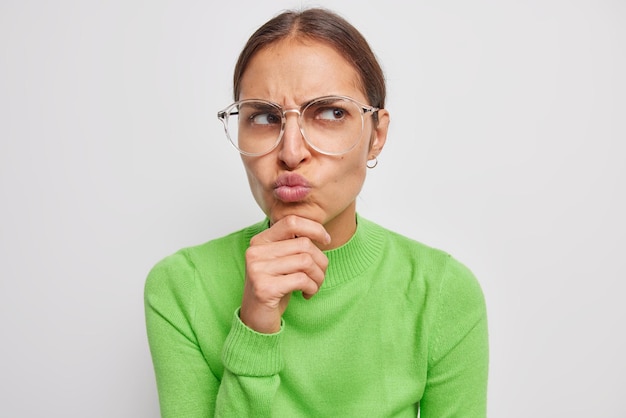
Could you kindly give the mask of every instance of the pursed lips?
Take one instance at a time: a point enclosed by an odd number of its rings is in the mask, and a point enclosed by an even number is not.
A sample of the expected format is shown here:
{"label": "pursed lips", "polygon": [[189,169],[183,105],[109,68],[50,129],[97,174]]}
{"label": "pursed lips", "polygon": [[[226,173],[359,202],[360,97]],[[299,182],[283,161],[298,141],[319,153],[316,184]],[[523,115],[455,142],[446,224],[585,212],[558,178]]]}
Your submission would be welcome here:
{"label": "pursed lips", "polygon": [[281,201],[288,203],[297,202],[303,200],[311,192],[311,184],[302,176],[295,173],[286,173],[280,175],[275,182],[273,186],[274,188],[274,196]]}

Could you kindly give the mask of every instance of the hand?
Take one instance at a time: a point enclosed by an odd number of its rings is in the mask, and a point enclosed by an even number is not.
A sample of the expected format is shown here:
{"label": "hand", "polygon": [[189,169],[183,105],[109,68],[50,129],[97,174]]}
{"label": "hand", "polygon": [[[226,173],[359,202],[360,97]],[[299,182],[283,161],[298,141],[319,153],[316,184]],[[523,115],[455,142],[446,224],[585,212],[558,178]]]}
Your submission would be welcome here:
{"label": "hand", "polygon": [[268,229],[253,237],[246,253],[246,280],[240,314],[241,320],[249,327],[260,333],[274,333],[280,330],[281,317],[287,307],[292,291],[301,290],[305,298],[309,299],[318,291],[323,282],[328,261],[324,253],[314,243],[330,244],[330,236],[320,223],[294,215],[290,215],[278,221]]}

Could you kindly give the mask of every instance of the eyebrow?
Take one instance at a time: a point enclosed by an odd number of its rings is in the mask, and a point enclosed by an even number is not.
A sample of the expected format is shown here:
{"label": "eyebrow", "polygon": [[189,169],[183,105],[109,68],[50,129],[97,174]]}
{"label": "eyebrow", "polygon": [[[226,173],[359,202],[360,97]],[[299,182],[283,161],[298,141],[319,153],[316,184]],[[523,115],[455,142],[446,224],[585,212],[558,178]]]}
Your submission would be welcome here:
{"label": "eyebrow", "polygon": [[[258,111],[263,111],[272,110],[276,112],[279,112],[281,108],[277,108],[273,105],[269,103],[252,102],[243,103],[243,108],[249,108],[249,110]],[[242,106],[241,104],[236,108],[238,109],[230,114],[240,114]],[[253,100],[258,100],[256,99],[250,99]]]}
{"label": "eyebrow", "polygon": [[[303,104],[302,107],[305,107],[309,105],[313,102],[315,101],[320,104],[323,105],[331,104],[335,103],[340,100],[337,96],[329,97],[322,96],[321,98],[315,98],[308,101]],[[319,99],[323,98],[322,99],[322,100]]]}

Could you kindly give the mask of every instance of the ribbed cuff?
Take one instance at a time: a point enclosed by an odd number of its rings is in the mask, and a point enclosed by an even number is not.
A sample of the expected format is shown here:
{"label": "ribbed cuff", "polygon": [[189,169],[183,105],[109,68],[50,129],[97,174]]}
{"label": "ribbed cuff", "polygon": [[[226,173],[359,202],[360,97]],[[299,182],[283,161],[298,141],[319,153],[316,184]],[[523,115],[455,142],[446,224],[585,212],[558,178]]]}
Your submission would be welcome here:
{"label": "ribbed cuff", "polygon": [[271,376],[279,373],[282,369],[284,365],[281,348],[283,324],[281,322],[281,330],[274,334],[265,334],[259,333],[246,326],[241,320],[239,316],[239,308],[234,315],[231,329],[225,341],[222,353],[222,361],[225,367],[236,375],[259,377]]}

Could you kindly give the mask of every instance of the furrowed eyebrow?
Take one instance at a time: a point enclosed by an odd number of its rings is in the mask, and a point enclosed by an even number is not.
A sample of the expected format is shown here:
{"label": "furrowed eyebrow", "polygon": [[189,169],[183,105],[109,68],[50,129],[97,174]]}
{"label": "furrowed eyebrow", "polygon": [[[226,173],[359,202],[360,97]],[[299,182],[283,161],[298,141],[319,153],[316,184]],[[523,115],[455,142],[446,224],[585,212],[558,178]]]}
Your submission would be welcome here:
{"label": "furrowed eyebrow", "polygon": [[314,102],[315,102],[316,105],[331,105],[342,101],[342,100],[338,98],[328,97],[330,98],[325,98],[321,100],[317,99],[310,100],[310,101],[302,105],[302,107],[305,107],[309,105]]}
{"label": "furrowed eyebrow", "polygon": [[272,109],[276,111],[279,111],[279,109],[272,105],[267,103],[257,102],[247,102],[249,103],[244,103],[243,106],[253,108],[251,109],[259,110],[263,110]]}

